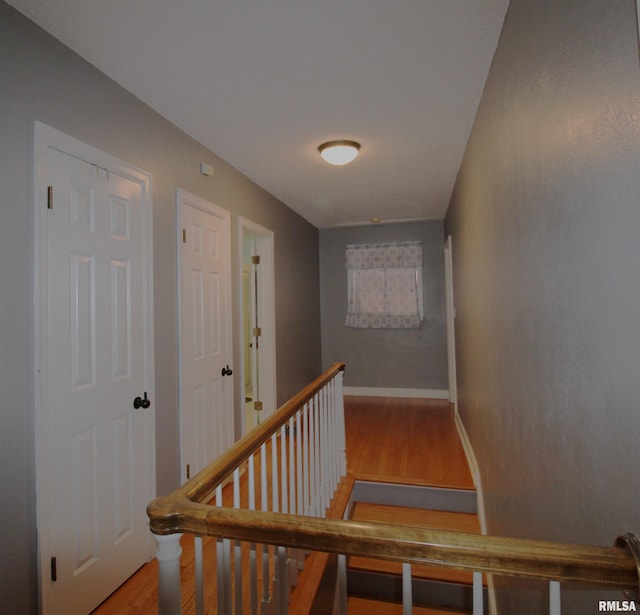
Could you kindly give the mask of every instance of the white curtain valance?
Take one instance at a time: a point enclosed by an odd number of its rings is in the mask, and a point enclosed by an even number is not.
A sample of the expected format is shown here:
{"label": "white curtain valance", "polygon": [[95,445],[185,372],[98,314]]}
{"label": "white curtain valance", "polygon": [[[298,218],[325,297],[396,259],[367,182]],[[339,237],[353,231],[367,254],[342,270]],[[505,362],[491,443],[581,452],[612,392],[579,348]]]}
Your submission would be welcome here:
{"label": "white curtain valance", "polygon": [[346,250],[346,269],[379,269],[402,268],[413,268],[422,267],[422,244],[419,240],[418,241],[404,242],[373,244],[348,244]]}
{"label": "white curtain valance", "polygon": [[418,328],[423,317],[422,308],[422,243],[418,241],[393,243],[348,245],[345,252],[348,287],[348,306],[345,325],[349,327],[364,328]]}

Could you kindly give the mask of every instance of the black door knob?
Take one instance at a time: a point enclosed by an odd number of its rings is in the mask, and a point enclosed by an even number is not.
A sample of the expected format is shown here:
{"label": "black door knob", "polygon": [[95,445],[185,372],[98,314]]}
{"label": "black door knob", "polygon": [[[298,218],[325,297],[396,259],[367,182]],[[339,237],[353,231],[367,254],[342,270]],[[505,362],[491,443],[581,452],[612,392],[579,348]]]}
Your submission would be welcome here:
{"label": "black door knob", "polygon": [[139,409],[141,408],[146,409],[150,407],[151,403],[147,396],[147,392],[144,392],[144,398],[139,397],[139,396],[134,399],[133,404],[134,409]]}
{"label": "black door knob", "polygon": [[221,374],[223,377],[227,375],[232,375],[233,371],[229,368],[229,365],[227,365],[225,369],[225,367],[222,368]]}

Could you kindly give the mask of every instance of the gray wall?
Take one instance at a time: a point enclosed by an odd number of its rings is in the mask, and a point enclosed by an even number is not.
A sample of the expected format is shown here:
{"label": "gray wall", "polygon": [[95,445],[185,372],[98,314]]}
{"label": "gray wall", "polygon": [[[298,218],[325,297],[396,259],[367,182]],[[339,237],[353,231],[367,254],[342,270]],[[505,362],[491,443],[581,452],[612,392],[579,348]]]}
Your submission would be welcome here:
{"label": "gray wall", "polygon": [[[634,0],[512,0],[446,219],[446,228],[453,236],[460,413],[479,462],[489,533],[605,545],[625,531],[640,531],[640,493],[638,486],[640,415],[640,76]],[[543,613],[544,590],[531,590],[522,600],[514,596],[509,582],[499,594],[501,613]],[[601,592],[564,592],[563,614],[595,613]]]}
{"label": "gray wall", "polygon": [[[345,382],[346,386],[436,389],[448,388],[444,293],[443,221],[430,221],[331,228],[320,230],[321,319],[322,323],[322,363],[325,368],[335,361],[346,361]],[[421,240],[423,244],[423,281],[425,318],[420,329],[393,330],[389,329],[356,329],[344,326],[347,304],[347,279],[345,267],[345,247],[351,243],[374,243]]]}
{"label": "gray wall", "polygon": [[[280,402],[318,375],[320,366],[318,230],[172,125],[5,4],[0,2],[0,303],[0,489],[3,501],[0,511],[2,570],[0,577],[0,611],[20,614],[37,612],[34,439],[33,208],[31,196],[33,121],[39,120],[152,173],[154,218],[156,391],[158,493],[164,493],[175,487],[179,479],[178,448],[177,314],[175,228],[175,189],[179,186],[231,211],[232,217],[233,312],[238,314],[237,216],[243,216],[275,231],[278,391]],[[212,163],[217,171],[212,179],[198,174],[201,160]],[[239,317],[234,320],[235,358],[239,360]]]}

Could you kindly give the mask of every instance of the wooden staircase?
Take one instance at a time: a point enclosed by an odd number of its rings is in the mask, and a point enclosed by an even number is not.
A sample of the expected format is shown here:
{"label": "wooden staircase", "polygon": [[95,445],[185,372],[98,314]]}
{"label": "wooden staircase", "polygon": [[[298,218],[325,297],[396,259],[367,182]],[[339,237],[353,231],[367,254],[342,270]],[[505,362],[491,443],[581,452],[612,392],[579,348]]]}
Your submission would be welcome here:
{"label": "wooden staircase", "polygon": [[[457,432],[451,408],[447,402],[404,399],[399,400],[345,397],[347,432],[348,475],[329,511],[329,517],[468,532],[480,533],[475,488]],[[347,561],[348,615],[402,614],[401,593],[401,564],[382,560],[351,556]],[[472,604],[472,573],[431,566],[412,566],[414,613],[428,615],[470,613]],[[337,562],[326,554],[314,554],[306,564],[290,605],[292,615],[324,615],[331,612],[334,584]],[[314,579],[309,585],[306,578]]]}
{"label": "wooden staircase", "polygon": [[[378,494],[383,503],[355,500],[350,508],[349,518],[356,521],[363,521],[474,533],[481,533],[476,510],[469,511],[469,501],[476,493],[449,491],[443,497],[441,489],[420,488],[413,496],[420,495],[424,501],[421,507],[389,504],[389,495],[384,493],[390,487],[383,485],[369,484],[367,491]],[[351,556],[347,562],[347,585],[349,594],[348,613],[361,613],[360,608],[367,608],[364,612],[381,614],[401,612],[402,592],[402,564],[385,560]],[[470,613],[472,606],[472,592],[473,576],[471,572],[453,570],[435,566],[413,565],[411,571],[415,613]],[[406,499],[397,496],[403,491],[403,486],[393,485],[391,498]],[[366,499],[373,500],[371,493]],[[361,600],[368,601],[363,606]],[[426,508],[432,505],[438,508]]]}
{"label": "wooden staircase", "polygon": [[[360,481],[350,476],[343,480],[328,512],[329,517],[397,525],[466,532],[479,534],[480,528],[475,508],[475,491]],[[402,613],[402,565],[396,562],[355,556],[347,558],[347,615]],[[412,570],[414,613],[418,615],[455,614],[471,613],[473,575],[469,572],[453,570],[435,566],[413,565]],[[308,558],[291,599],[289,612],[293,615],[329,615],[334,599],[337,558],[324,553],[312,553]]]}
{"label": "wooden staircase", "polygon": [[[430,510],[358,502],[353,506],[351,519],[359,521],[369,521],[437,529],[441,529],[474,533],[480,533],[477,515],[470,513]],[[428,579],[445,582],[467,584],[472,584],[473,577],[471,572],[460,571],[439,567],[420,565],[413,565],[412,570],[412,577],[420,579]],[[367,571],[373,573],[392,575],[402,575],[401,564],[384,560],[355,557],[349,557],[348,562],[348,570],[353,571]]]}

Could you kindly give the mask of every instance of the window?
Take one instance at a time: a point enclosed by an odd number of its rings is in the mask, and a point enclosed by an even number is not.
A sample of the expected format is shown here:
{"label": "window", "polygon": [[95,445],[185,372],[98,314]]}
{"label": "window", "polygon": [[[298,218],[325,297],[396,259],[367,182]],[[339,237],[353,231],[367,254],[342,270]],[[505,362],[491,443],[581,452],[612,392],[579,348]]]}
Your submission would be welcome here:
{"label": "window", "polygon": [[348,245],[345,253],[348,285],[348,308],[345,325],[358,328],[418,328],[423,318],[422,281],[422,243],[418,241],[376,244],[358,244]]}

